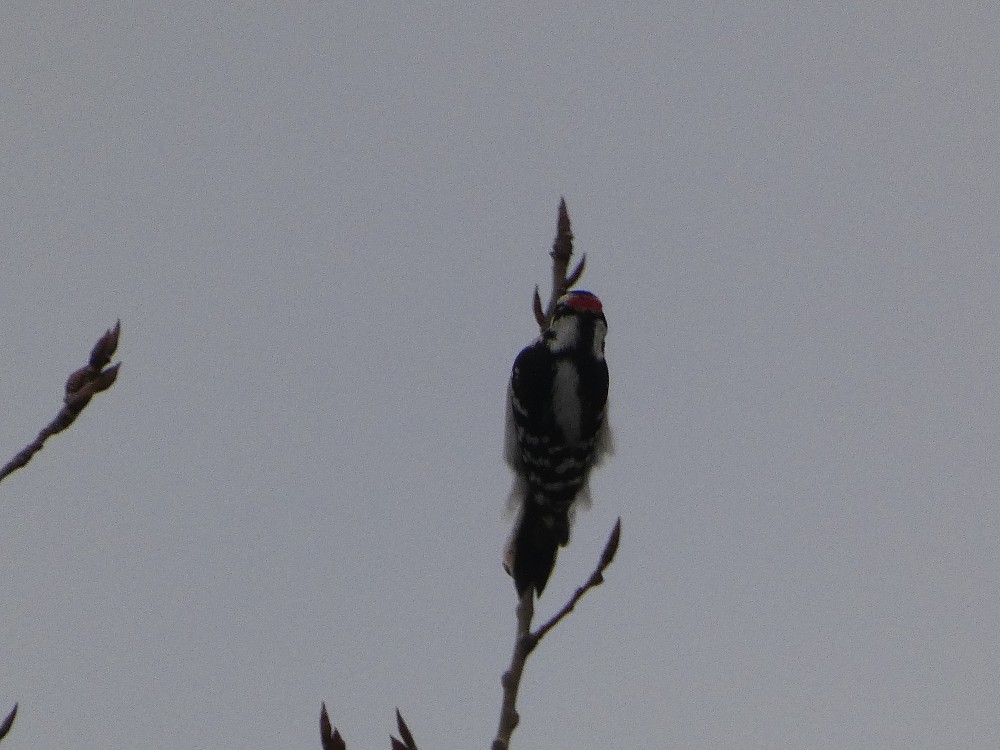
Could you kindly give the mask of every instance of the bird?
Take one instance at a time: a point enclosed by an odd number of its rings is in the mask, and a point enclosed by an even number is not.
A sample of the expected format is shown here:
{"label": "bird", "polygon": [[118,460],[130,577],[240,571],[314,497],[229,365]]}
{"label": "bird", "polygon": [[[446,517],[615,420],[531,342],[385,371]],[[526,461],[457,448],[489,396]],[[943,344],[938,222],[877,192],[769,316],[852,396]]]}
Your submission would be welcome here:
{"label": "bird", "polygon": [[506,413],[505,458],[515,476],[510,500],[516,511],[516,520],[504,554],[504,567],[513,580],[520,599],[529,588],[540,598],[554,567],[558,550],[569,543],[572,514],[576,505],[589,499],[588,482],[591,470],[614,449],[606,416],[610,375],[605,358],[606,320],[601,300],[590,291],[572,290],[556,301],[551,320],[538,339],[523,349],[515,358],[509,382]]}

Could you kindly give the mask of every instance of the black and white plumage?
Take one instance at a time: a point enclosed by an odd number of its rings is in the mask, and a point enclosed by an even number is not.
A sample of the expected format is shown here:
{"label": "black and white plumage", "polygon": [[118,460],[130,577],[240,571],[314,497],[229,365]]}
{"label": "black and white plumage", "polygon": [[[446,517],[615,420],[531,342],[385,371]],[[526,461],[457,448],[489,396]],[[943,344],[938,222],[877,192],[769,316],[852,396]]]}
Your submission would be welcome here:
{"label": "black and white plumage", "polygon": [[559,547],[568,544],[572,508],[579,498],[586,495],[590,471],[612,447],[606,417],[609,376],[604,354],[607,324],[599,298],[587,291],[571,291],[558,300],[550,325],[536,341],[521,351],[514,362],[508,395],[505,456],[516,475],[511,499],[519,506],[517,520],[505,554],[505,567],[514,580],[519,596],[531,586],[540,596],[550,576]]}

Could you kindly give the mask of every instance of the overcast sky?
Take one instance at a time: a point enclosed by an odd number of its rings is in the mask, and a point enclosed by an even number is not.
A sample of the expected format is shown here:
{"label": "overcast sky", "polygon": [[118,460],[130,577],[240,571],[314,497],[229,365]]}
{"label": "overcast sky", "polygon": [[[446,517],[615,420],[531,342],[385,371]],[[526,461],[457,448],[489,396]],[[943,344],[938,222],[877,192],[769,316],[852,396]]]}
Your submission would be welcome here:
{"label": "overcast sky", "polygon": [[559,196],[566,196],[588,287],[605,300],[617,456],[593,478],[594,507],[580,516],[539,608],[551,614],[590,570],[616,517],[623,517],[623,547],[606,580],[533,655],[524,679],[515,748],[584,748],[995,748],[1000,745],[1000,514],[997,503],[1000,181],[1000,13],[946,3],[506,3],[167,2],[75,4],[8,1],[0,12],[0,129],[5,187],[0,192],[0,313],[3,323],[1,462],[21,449],[58,410],[63,382],[106,328],[122,318],[120,381],[0,489],[2,594],[0,621],[0,715],[19,701],[20,716],[2,748],[317,748],[321,700],[353,749],[386,747],[398,705],[424,749],[487,747],[499,720],[499,676],[511,653],[515,591],[500,567],[509,476],[501,460],[504,388],[514,356],[536,333],[529,304],[534,284],[546,285]]}

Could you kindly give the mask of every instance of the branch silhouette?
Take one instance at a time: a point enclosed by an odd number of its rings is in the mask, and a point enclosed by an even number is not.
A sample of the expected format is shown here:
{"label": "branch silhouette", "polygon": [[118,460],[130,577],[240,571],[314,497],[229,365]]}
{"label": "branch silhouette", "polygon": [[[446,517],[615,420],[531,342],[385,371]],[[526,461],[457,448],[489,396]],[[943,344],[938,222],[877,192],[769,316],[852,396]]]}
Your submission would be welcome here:
{"label": "branch silhouette", "polygon": [[[321,706],[320,725],[320,730],[322,750],[346,750],[346,744],[336,728],[331,725],[324,701]],[[401,740],[390,735],[390,742],[391,750],[418,750],[415,740],[397,708],[396,713],[397,727]]]}
{"label": "branch silhouette", "polygon": [[418,750],[417,746],[411,733],[397,708],[396,712],[397,726],[401,739],[394,737],[390,737],[392,750]]}
{"label": "branch silhouette", "polygon": [[557,232],[550,255],[552,259],[552,288],[548,305],[543,311],[538,285],[536,285],[533,300],[533,309],[536,321],[543,332],[551,321],[557,301],[582,277],[586,264],[586,255],[582,256],[580,261],[571,273],[567,273],[573,250],[573,236],[565,198],[560,200],[557,224]]}
{"label": "branch silhouette", "polygon": [[597,566],[585,583],[577,589],[568,601],[554,616],[535,631],[530,630],[534,611],[532,589],[526,590],[517,607],[517,629],[511,662],[501,681],[503,688],[503,700],[497,734],[492,744],[492,750],[508,750],[511,737],[519,722],[519,716],[516,706],[517,696],[527,659],[545,636],[573,611],[576,605],[587,592],[604,582],[603,573],[614,559],[620,542],[621,530],[621,520],[619,517],[607,541]]}
{"label": "branch silhouette", "polygon": [[48,438],[68,428],[87,405],[93,396],[111,387],[115,381],[121,362],[106,368],[117,348],[121,325],[119,320],[115,326],[104,333],[92,349],[88,364],[72,373],[67,380],[63,407],[52,421],[38,433],[37,437],[0,469],[0,481],[27,464],[36,453],[41,450]]}

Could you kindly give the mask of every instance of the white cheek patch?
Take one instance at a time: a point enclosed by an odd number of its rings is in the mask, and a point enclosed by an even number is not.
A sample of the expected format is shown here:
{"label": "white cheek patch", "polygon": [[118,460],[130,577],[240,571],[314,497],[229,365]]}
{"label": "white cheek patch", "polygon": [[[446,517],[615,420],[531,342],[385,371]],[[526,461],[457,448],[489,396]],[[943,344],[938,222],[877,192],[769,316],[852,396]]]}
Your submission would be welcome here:
{"label": "white cheek patch", "polygon": [[579,336],[579,330],[578,321],[574,318],[568,317],[564,317],[553,322],[549,330],[551,335],[551,338],[548,344],[550,350],[555,353],[561,352],[575,347]]}
{"label": "white cheek patch", "polygon": [[579,390],[579,374],[577,369],[571,362],[564,360],[559,360],[556,365],[553,387],[553,415],[556,423],[562,431],[568,444],[578,444],[581,438],[581,416]]}

